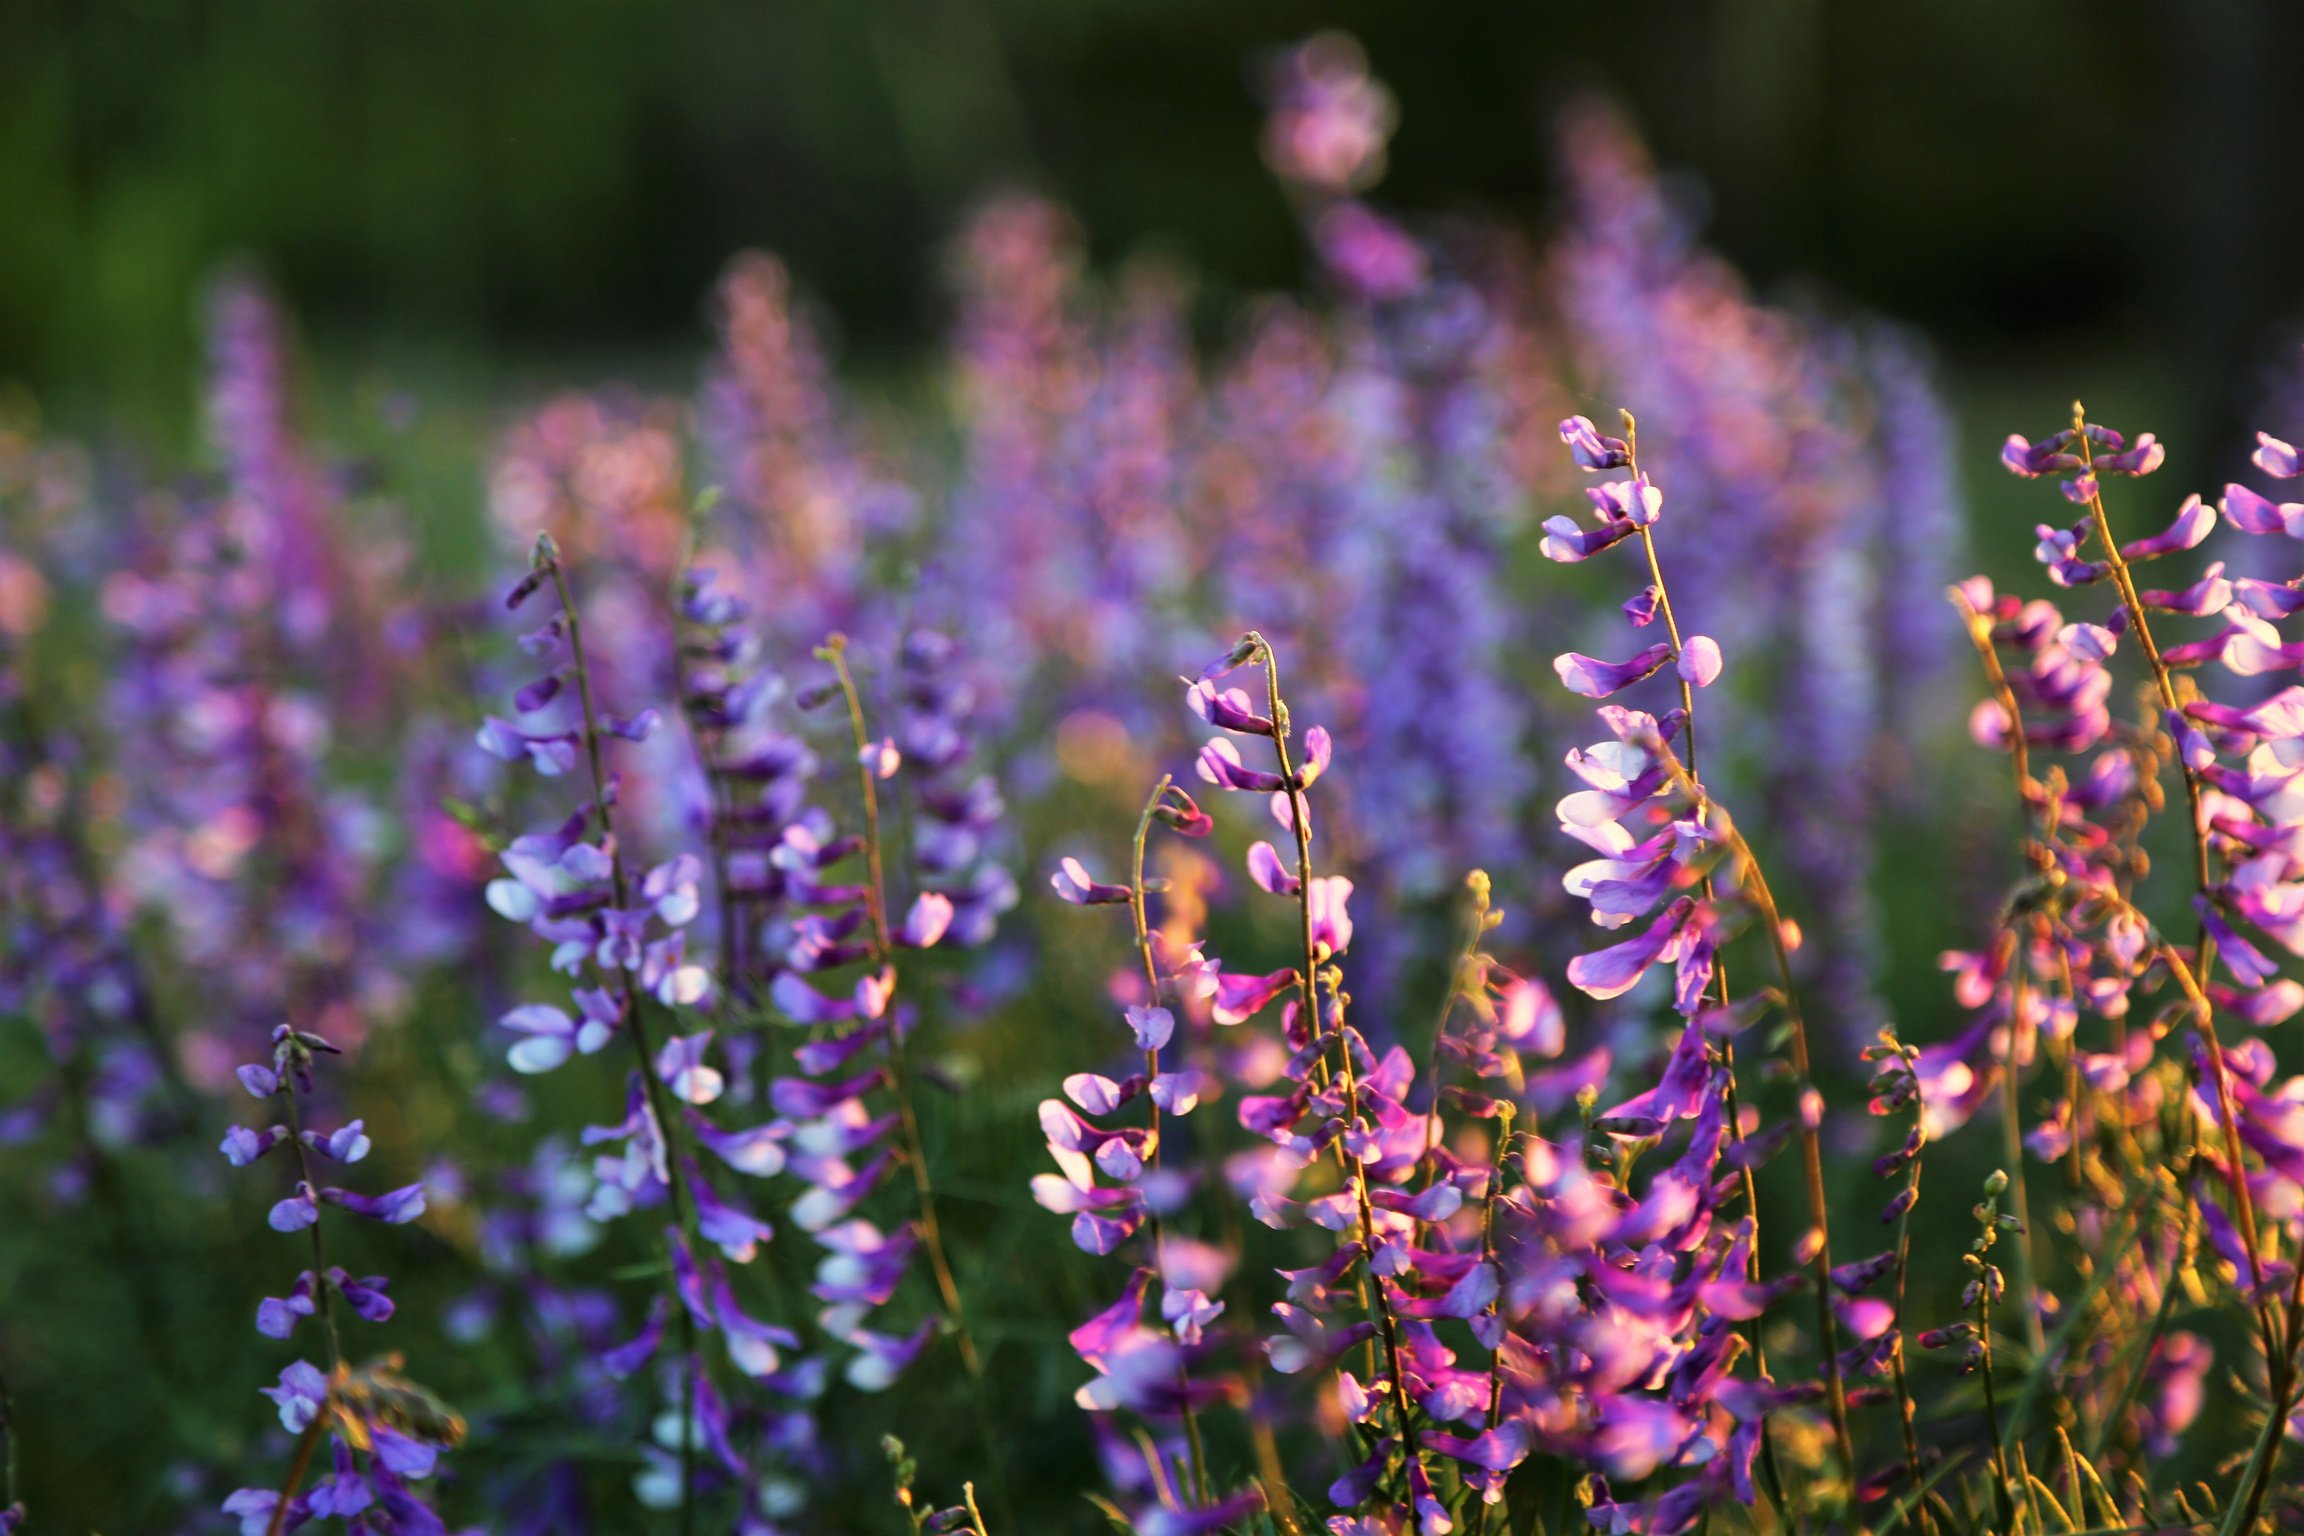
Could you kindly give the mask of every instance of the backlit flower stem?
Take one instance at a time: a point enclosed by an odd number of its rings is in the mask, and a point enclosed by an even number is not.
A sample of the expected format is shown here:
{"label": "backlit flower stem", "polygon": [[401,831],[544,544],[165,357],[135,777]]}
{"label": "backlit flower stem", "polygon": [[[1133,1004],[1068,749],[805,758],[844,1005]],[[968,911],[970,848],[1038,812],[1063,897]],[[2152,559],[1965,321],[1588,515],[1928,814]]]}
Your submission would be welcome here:
{"label": "backlit flower stem", "polygon": [[[888,1055],[906,1154],[919,1206],[918,1227],[935,1283],[970,1385],[995,1503],[1006,1511],[1009,1505],[983,1365],[943,1239],[934,1186],[915,1102],[914,1085],[903,1028],[895,1017],[892,987]],[[848,637],[835,630],[816,654],[833,668],[851,724],[860,790],[867,875],[866,908],[873,936],[872,965],[894,968],[894,950],[888,924],[884,874],[885,858],[878,791],[870,758],[871,740],[859,690],[847,660]]]}
{"label": "backlit flower stem", "polygon": [[[1683,641],[1651,524],[1642,524],[1638,533],[1657,599],[1657,607],[1677,662],[1683,651]],[[1674,666],[1682,704],[1686,775],[1699,818],[1708,800],[1698,765],[1695,690],[1686,673]],[[1727,1034],[1718,1042],[1725,1079],[1725,1107],[1731,1141],[1740,1154],[1745,1141],[1738,1093],[1734,1040]],[[1795,1530],[1800,1524],[1788,1501],[1773,1433],[1764,1421],[1760,1435],[1762,1473],[1771,1498]],[[1750,1159],[1739,1157],[1746,1212],[1754,1224],[1754,1237],[1748,1252],[1747,1279],[1759,1279],[1759,1212],[1756,1174]],[[1638,459],[1636,418],[1630,410],[1618,411],[1625,431],[1626,465],[1636,486],[1643,478]],[[1753,1354],[1755,1372],[1764,1379],[1771,1375],[1760,1320],[1754,1319],[1741,1330]],[[1725,1009],[1732,1001],[1724,957],[1715,956],[1713,982],[1718,1005]],[[1700,880],[1700,893],[1709,904],[1715,893],[1709,872]]]}
{"label": "backlit flower stem", "polygon": [[[1160,1007],[1161,982],[1148,919],[1145,873],[1146,851],[1151,825],[1174,780],[1164,773],[1142,809],[1131,843],[1129,903],[1136,945],[1148,985],[1147,1006]],[[1182,1417],[1190,1458],[1190,1471],[1196,1494],[1203,1504],[1212,1501],[1202,1434],[1188,1391],[1181,1391]],[[1162,1114],[1157,1096],[1147,1093],[1150,1135],[1150,1167],[1157,1177],[1163,1165]],[[1156,1269],[1166,1257],[1162,1219],[1156,1208],[1147,1211]],[[1143,1052],[1146,1083],[1157,1082],[1160,1071],[1159,1049],[1155,1045]],[[1179,1388],[1188,1387],[1183,1366],[1178,1364]]]}
{"label": "backlit flower stem", "polygon": [[[1245,638],[1265,667],[1269,708],[1279,772],[1286,787],[1297,856],[1297,892],[1303,959],[1297,982],[1306,1023],[1317,1039],[1323,1030],[1318,994],[1320,966],[1312,905],[1314,893],[1308,801],[1288,744],[1291,730],[1273,649],[1261,634],[1251,629]],[[1368,1307],[1384,1343],[1395,1426],[1406,1458],[1411,1467],[1420,1465],[1403,1374],[1397,1324],[1381,1277],[1368,1270],[1378,1248],[1364,1169],[1344,1170],[1354,1190]],[[1330,990],[1336,1006],[1336,1042],[1347,1126],[1358,1126],[1361,1113],[1356,1069],[1349,1042],[1339,973],[1331,972]],[[1407,1501],[1409,1530],[1420,1536],[1423,1524],[1413,1495]],[[1341,1136],[1335,1144],[1340,1165],[1351,1156]]]}
{"label": "backlit flower stem", "polygon": [[[547,566],[563,618],[583,722],[583,739],[598,824],[610,865],[613,898],[618,911],[629,909],[630,884],[615,830],[594,691],[583,640],[581,615],[554,549],[547,545],[540,553]],[[686,1185],[677,1114],[655,1065],[655,1051],[647,1029],[642,990],[630,966],[619,965],[615,983],[648,1105],[666,1145],[665,1166],[669,1199],[675,1223],[694,1242],[694,1214]],[[681,1470],[680,1531],[687,1536],[695,1530],[697,1427],[695,1421],[695,1376],[698,1366],[697,1328],[693,1314],[679,1293],[676,1267],[666,1263],[671,1312],[680,1337],[680,1454]]]}
{"label": "backlit flower stem", "polygon": [[[1838,1357],[1837,1324],[1831,1305],[1829,1215],[1824,1185],[1819,1131],[1813,1110],[1821,1103],[1814,1085],[1808,1039],[1784,931],[1784,922],[1757,857],[1724,809],[1712,805],[1712,828],[1725,842],[1740,871],[1740,883],[1757,908],[1767,933],[1781,982],[1799,1107],[1796,1115],[1816,1250],[1813,1258],[1820,1347],[1837,1453],[1852,1480],[1856,1466],[1848,1421],[1846,1391]],[[1702,792],[1668,744],[1653,736],[1647,744],[1663,761],[1669,775],[1690,798],[1699,802]]]}
{"label": "backlit flower stem", "polygon": [[[2195,1020],[2207,1045],[2225,1139],[2225,1173],[2250,1266],[2251,1289],[2261,1291],[2264,1275],[2257,1217],[2242,1163],[2243,1144],[2238,1126],[2238,1112],[2221,1051],[2216,1042],[2212,1004],[2178,947],[2149,928],[2154,933],[2160,955],[2193,1008]],[[2258,1315],[2267,1350],[2277,1370],[2282,1352],[2274,1347],[2269,1316],[2259,1300]],[[2142,913],[2130,906],[2123,909],[2140,923],[2146,922]]]}
{"label": "backlit flower stem", "polygon": [[[2170,672],[2161,655],[2128,564],[2111,529],[2101,493],[2093,476],[2093,447],[2087,434],[2083,407],[2076,401],[2073,408],[2075,439],[2087,482],[2091,487],[2087,502],[2106,559],[2165,711],[2173,716],[2180,705]],[[2208,829],[2204,815],[2202,789],[2196,770],[2179,755],[2177,761],[2185,787],[2190,821],[2188,831],[2194,850],[2196,888],[2205,901],[2213,884]],[[2198,943],[2198,971],[2204,979],[2211,973],[2214,955],[2214,939],[2203,924]]]}
{"label": "backlit flower stem", "polygon": [[2209,1055],[2226,1136],[2226,1172],[2250,1265],[2251,1288],[2261,1341],[2267,1356],[2269,1410],[2268,1431],[2256,1444],[2246,1474],[2244,1501],[2235,1506],[2238,1521],[2228,1519],[2223,1530],[2228,1533],[2252,1532],[2272,1480],[2282,1437],[2276,1427],[2285,1424],[2296,1403],[2297,1379],[2294,1349],[2300,1323],[2304,1321],[2304,1279],[2291,1289],[2283,1323],[2276,1325],[2268,1305],[2261,1300],[2264,1275],[2257,1220],[2243,1165],[2237,1111],[2221,1049],[2214,1034],[2213,1009],[2197,975],[2191,973],[2174,945],[2161,941],[2161,954],[2192,1005]]}
{"label": "backlit flower stem", "polygon": [[[2238,1118],[2223,1052],[2214,1027],[2213,1012],[2203,990],[2212,977],[2216,945],[2206,920],[2213,882],[2209,828],[2203,812],[2203,794],[2197,770],[2178,753],[2178,764],[2186,789],[2197,893],[2204,906],[2192,973],[2186,974],[2171,947],[2168,962],[2192,1001],[2209,1060],[2227,1136],[2228,1177],[2256,1285],[2261,1287],[2263,1258],[2253,1204],[2248,1191],[2237,1128]],[[2166,712],[2174,716],[2180,707],[2172,678],[2153,637],[2128,566],[2111,531],[2100,492],[2090,472],[2088,505],[2109,565]],[[2297,1384],[2295,1349],[2304,1330],[2304,1265],[2299,1265],[2280,1328],[2274,1329],[2268,1309],[2258,1301],[2259,1326],[2266,1355],[2273,1423],[2283,1422],[2292,1408]],[[2251,1465],[2241,1523],[2230,1529],[2252,1530],[2271,1480],[2279,1436],[2270,1434],[2260,1442]],[[2093,469],[2093,453],[2080,403],[2073,408],[2075,439],[2085,472]]]}

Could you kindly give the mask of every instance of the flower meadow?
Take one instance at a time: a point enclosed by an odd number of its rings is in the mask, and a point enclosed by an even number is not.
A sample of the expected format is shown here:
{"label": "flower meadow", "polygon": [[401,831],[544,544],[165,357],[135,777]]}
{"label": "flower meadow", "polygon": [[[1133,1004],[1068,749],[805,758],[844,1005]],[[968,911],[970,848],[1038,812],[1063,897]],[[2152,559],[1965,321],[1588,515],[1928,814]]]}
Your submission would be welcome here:
{"label": "flower meadow", "polygon": [[[2036,564],[1970,575],[1956,438],[1922,343],[1879,318],[1765,304],[1701,241],[1689,203],[1605,102],[1573,104],[1556,127],[1566,205],[1547,239],[1390,208],[1380,194],[1396,104],[1349,39],[1322,34],[1268,61],[1262,152],[1304,235],[1306,291],[1243,304],[1212,341],[1184,276],[1154,263],[1097,272],[1065,211],[1022,193],[986,199],[950,243],[951,341],[928,389],[892,402],[857,385],[775,257],[738,255],[709,299],[718,342],[686,395],[575,389],[505,410],[457,559],[392,481],[310,430],[282,297],[241,271],[207,295],[204,448],[181,473],[0,422],[0,1531],[488,1533],[1134,1532],[1138,1536],[2218,1531],[2304,1525],[2304,1079],[2281,1075],[2304,937],[2304,568],[2298,450],[2270,435],[2219,491],[2165,492],[2162,444],[2049,402],[1985,469],[2035,483]],[[1895,963],[1916,932],[1948,937],[1938,973]]]}

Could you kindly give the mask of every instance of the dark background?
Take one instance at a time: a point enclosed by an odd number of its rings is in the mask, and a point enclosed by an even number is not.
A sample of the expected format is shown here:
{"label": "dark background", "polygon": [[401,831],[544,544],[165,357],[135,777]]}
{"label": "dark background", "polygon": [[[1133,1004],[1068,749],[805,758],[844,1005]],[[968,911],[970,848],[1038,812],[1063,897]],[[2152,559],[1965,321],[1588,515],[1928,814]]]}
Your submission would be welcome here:
{"label": "dark background", "polygon": [[1666,163],[1694,171],[1713,198],[1712,237],[1769,292],[1795,282],[1916,321],[1940,342],[1965,390],[2047,390],[2023,419],[2045,430],[2074,389],[2139,381],[2163,436],[2232,446],[2304,305],[2297,145],[2304,142],[2304,8],[2243,0],[1716,0],[1712,4],[1298,3],[1294,0],[355,0],[0,0],[0,380],[27,386],[68,426],[182,435],[191,419],[193,295],[220,259],[252,255],[281,283],[324,371],[378,371],[490,396],[508,383],[657,370],[686,378],[704,341],[702,294],[731,250],[755,243],[781,252],[844,327],[850,357],[881,368],[916,359],[941,324],[940,244],[973,197],[1000,183],[1036,186],[1074,207],[1100,260],[1152,248],[1189,264],[1215,317],[1240,293],[1294,282],[1300,257],[1290,213],[1257,159],[1253,71],[1261,51],[1327,24],[1356,32],[1404,106],[1385,200],[1408,210],[1471,210],[1540,231],[1548,209],[1550,110],[1570,91],[1600,85],[1629,102]]}

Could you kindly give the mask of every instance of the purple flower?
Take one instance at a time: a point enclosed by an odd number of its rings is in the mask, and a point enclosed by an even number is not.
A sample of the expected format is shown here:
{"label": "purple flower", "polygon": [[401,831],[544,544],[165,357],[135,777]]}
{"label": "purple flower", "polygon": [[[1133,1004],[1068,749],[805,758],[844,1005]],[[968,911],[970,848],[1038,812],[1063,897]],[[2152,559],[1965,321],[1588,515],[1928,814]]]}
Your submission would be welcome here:
{"label": "purple flower", "polygon": [[300,1433],[316,1419],[328,1402],[329,1390],[327,1380],[318,1369],[307,1362],[299,1360],[282,1369],[277,1386],[258,1389],[277,1404],[281,1425],[291,1433]]}
{"label": "purple flower", "polygon": [[2252,456],[2253,461],[2266,473],[2276,478],[2295,478],[2299,472],[2299,457],[2296,447],[2260,431],[2257,435],[2259,445]]}
{"label": "purple flower", "polygon": [[2122,545],[2122,558],[2131,561],[2145,560],[2196,547],[2213,531],[2216,519],[2215,511],[2205,506],[2198,495],[2192,495],[2183,503],[2170,527],[2160,534]]}
{"label": "purple flower", "polygon": [[404,1224],[414,1221],[424,1213],[426,1206],[424,1184],[416,1183],[376,1196],[366,1196],[340,1189],[328,1188],[320,1191],[320,1199],[360,1215],[389,1224]]}
{"label": "purple flower", "polygon": [[1577,466],[1589,472],[1625,467],[1630,462],[1628,446],[1624,440],[1602,436],[1589,418],[1578,415],[1563,420],[1558,427],[1561,440],[1567,445]]}
{"label": "purple flower", "polygon": [[1658,642],[1624,662],[1610,663],[1573,652],[1564,653],[1555,659],[1554,666],[1562,681],[1571,691],[1588,698],[1606,698],[1623,688],[1652,675],[1673,658],[1673,649],[1668,643]]}
{"label": "purple flower", "polygon": [[1073,904],[1087,905],[1127,903],[1133,899],[1133,892],[1129,886],[1099,883],[1093,880],[1077,859],[1066,857],[1061,863],[1058,872],[1051,879],[1051,884],[1062,899]]}
{"label": "purple flower", "polygon": [[1579,956],[1570,962],[1567,973],[1571,982],[1588,995],[1603,1000],[1628,992],[1659,958],[1669,958],[1681,938],[1695,905],[1689,897],[1681,897],[1672,902],[1641,934],[1597,952]]}

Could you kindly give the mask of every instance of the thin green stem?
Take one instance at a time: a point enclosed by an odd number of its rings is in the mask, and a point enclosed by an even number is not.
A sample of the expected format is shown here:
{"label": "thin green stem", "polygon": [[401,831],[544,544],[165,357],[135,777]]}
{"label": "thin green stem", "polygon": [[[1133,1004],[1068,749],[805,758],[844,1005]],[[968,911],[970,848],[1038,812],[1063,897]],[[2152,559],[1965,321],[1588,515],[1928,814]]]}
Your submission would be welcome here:
{"label": "thin green stem", "polygon": [[1978,1332],[1981,1354],[1980,1370],[2001,1518],[2014,1524],[2017,1508],[1998,1407],[1994,1379],[1994,1353],[1992,1346],[1990,1289],[1985,1280],[1978,1278]]}

